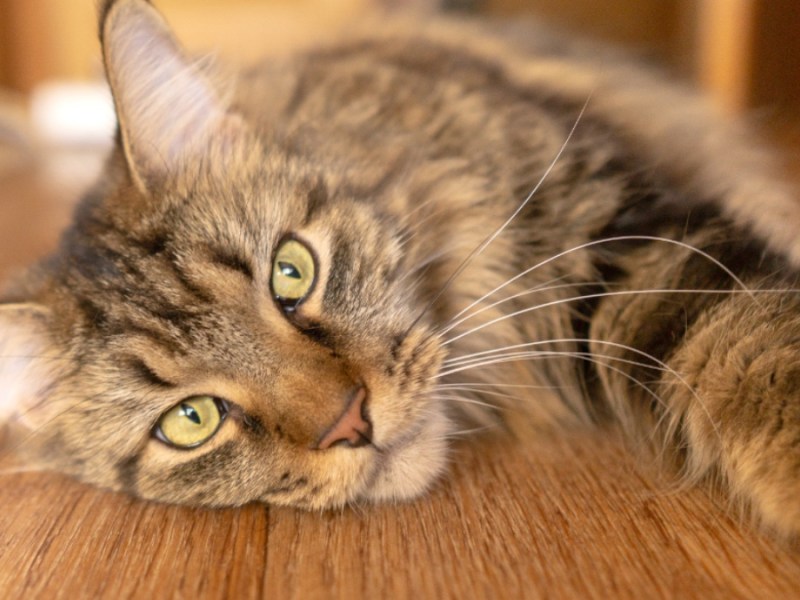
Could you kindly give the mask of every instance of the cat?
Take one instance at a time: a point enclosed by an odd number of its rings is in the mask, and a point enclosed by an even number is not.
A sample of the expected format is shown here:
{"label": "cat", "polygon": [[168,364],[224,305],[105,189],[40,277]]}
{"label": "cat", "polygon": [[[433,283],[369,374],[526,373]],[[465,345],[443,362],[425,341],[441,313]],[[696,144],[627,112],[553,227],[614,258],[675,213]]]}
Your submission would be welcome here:
{"label": "cat", "polygon": [[54,469],[91,484],[163,502],[225,507],[255,501],[319,509],[366,501],[398,501],[420,497],[446,470],[451,438],[466,429],[501,428],[510,435],[614,423],[688,481],[718,484],[771,531],[790,538],[800,533],[800,302],[796,292],[800,253],[800,208],[771,162],[741,127],[716,118],[700,99],[619,58],[535,28],[527,36],[474,23],[439,20],[385,23],[289,58],[265,62],[232,73],[186,56],[156,8],[145,0],[106,0],[100,11],[101,47],[120,127],[103,174],[79,206],[57,252],[7,285],[0,306],[0,418],[21,442],[15,446],[33,468]]}

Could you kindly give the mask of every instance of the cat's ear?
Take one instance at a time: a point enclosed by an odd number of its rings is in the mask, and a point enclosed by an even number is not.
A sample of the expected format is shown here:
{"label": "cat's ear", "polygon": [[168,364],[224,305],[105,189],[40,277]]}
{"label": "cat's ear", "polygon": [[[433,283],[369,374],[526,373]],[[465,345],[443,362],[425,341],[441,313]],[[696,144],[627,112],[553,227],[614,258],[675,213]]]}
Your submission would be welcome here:
{"label": "cat's ear", "polygon": [[50,326],[52,316],[48,308],[35,304],[0,304],[0,425],[13,421],[30,429],[37,427],[46,410],[47,400],[46,396],[56,378],[58,357],[51,341]]}
{"label": "cat's ear", "polygon": [[100,28],[104,62],[116,109],[124,152],[132,175],[139,188],[145,192],[189,162],[207,152],[209,144],[220,137],[233,134],[239,121],[227,113],[210,80],[197,65],[186,56],[161,15],[145,0],[109,0],[102,11]]}

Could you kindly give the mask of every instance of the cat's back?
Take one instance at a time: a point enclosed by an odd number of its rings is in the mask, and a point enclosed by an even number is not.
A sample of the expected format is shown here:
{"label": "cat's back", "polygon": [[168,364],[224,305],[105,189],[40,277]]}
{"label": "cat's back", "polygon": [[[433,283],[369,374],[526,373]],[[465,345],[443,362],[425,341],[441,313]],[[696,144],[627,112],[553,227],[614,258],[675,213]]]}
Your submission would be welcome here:
{"label": "cat's back", "polygon": [[432,160],[460,160],[473,175],[508,178],[516,202],[530,179],[521,173],[548,166],[579,119],[578,131],[592,129],[582,140],[594,146],[613,145],[635,159],[635,171],[651,170],[689,203],[711,203],[736,222],[751,229],[772,248],[800,263],[800,246],[793,235],[800,225],[800,209],[792,191],[780,181],[774,159],[743,124],[718,115],[705,98],[612,49],[570,37],[533,22],[518,24],[438,19],[424,20],[393,19],[367,22],[313,49],[284,60],[267,61],[242,71],[234,104],[272,144],[278,139],[303,155],[341,163],[344,170],[362,170],[382,165],[408,169]]}

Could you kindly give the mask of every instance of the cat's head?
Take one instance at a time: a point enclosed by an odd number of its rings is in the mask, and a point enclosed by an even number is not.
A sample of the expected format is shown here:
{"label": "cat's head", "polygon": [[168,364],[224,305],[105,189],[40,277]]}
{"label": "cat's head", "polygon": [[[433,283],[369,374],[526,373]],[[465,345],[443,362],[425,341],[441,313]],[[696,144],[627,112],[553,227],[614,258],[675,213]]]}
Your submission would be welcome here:
{"label": "cat's head", "polygon": [[0,307],[0,418],[24,432],[21,443],[31,460],[96,484],[163,501],[221,505],[257,500],[310,507],[333,506],[360,499],[406,498],[421,493],[444,466],[447,417],[429,395],[443,352],[435,333],[420,315],[425,304],[412,286],[402,227],[374,206],[332,185],[323,165],[311,164],[256,135],[226,103],[203,69],[186,58],[158,13],[144,0],[107,1],[101,21],[103,53],[119,121],[118,145],[100,182],[80,208],[58,254],[28,275]]}

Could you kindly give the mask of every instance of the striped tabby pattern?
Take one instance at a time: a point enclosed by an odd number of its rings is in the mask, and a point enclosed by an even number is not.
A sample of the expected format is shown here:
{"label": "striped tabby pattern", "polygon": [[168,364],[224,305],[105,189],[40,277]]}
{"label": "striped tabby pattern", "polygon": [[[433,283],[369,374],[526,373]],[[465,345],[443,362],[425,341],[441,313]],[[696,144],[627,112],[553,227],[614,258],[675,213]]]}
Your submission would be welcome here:
{"label": "striped tabby pattern", "polygon": [[[796,295],[800,209],[746,133],[716,120],[700,101],[608,53],[565,41],[544,31],[488,31],[470,23],[386,23],[294,57],[224,75],[187,58],[154,8],[144,0],[106,1],[100,21],[104,58],[119,118],[119,142],[99,183],[87,194],[55,255],[31,269],[6,290],[0,310],[0,410],[9,427],[24,434],[22,449],[31,465],[63,471],[89,483],[161,501],[219,506],[258,501],[312,508],[417,497],[447,468],[449,439],[463,430],[501,425],[513,435],[613,421],[689,480],[716,483],[767,527],[787,537],[800,533],[800,297]],[[211,438],[194,447],[176,448],[157,436],[160,418],[186,398],[213,396],[224,420]],[[277,268],[276,251],[286,239],[296,240],[314,256],[314,282],[300,303],[277,301],[271,283]]]}

